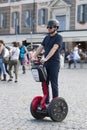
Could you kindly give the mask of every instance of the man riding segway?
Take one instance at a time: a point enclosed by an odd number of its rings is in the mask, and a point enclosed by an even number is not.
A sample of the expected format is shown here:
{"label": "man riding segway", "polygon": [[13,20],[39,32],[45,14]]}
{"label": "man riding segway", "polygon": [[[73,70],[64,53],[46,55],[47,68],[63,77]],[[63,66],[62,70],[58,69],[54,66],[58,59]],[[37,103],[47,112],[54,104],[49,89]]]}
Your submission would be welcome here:
{"label": "man riding segway", "polygon": [[[58,86],[58,77],[60,66],[60,50],[62,45],[63,39],[61,35],[59,35],[57,31],[58,31],[59,25],[59,21],[55,19],[52,19],[48,21],[47,27],[48,31],[48,35],[46,36],[42,42],[40,47],[37,50],[33,57],[34,60],[42,51],[44,48],[44,59],[43,57],[40,61],[46,69],[47,73],[47,77],[45,83],[46,81],[46,86],[47,92],[48,92],[46,96],[47,96],[46,99],[45,104],[49,104],[50,103],[49,92],[49,82],[51,83],[52,93],[52,99],[54,100],[59,97]],[[50,109],[48,113],[49,113],[51,114],[47,114],[55,121],[60,121],[64,118],[60,119],[59,120],[59,116],[57,120],[57,117],[54,118],[54,114],[52,118],[51,115],[52,117],[51,109]],[[63,99],[60,99],[60,102],[62,102],[63,100],[63,106],[60,107],[60,105],[58,111],[61,111],[60,108],[65,106],[64,105],[66,106],[66,112],[65,112],[66,114],[68,110],[67,108],[67,104],[66,104],[64,99],[64,102]],[[50,108],[54,107],[56,102],[57,101],[54,101],[55,103],[53,103],[53,106],[49,105],[49,109]],[[59,103],[58,104],[59,106]]]}

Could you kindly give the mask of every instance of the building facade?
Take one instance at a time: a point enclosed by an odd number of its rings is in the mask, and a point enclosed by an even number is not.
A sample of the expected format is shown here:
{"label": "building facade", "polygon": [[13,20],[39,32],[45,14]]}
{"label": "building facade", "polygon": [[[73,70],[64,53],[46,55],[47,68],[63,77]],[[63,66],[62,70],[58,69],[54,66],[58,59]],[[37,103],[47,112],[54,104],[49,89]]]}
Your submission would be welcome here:
{"label": "building facade", "polygon": [[87,0],[41,0],[43,1],[37,0],[0,0],[0,34],[4,39],[4,35],[9,35],[9,39],[10,39],[10,35],[16,35],[16,36],[20,35],[22,40],[24,33],[24,39],[26,34],[27,41],[31,41],[33,42],[42,40],[42,39],[45,35],[47,32],[46,25],[47,27],[47,21],[51,18],[55,18],[59,20],[60,24],[59,30],[61,34],[62,35],[63,35],[66,48],[71,48],[75,45],[80,43],[81,47],[85,50],[87,49],[87,8]]}
{"label": "building facade", "polygon": [[50,18],[55,18],[59,20],[60,22],[60,26],[59,30],[61,31],[68,30],[75,30],[75,16],[76,0],[71,1],[71,2],[68,0],[54,0],[49,1],[49,0],[45,2],[35,2],[35,0],[34,0],[31,2],[30,2],[27,0],[1,0],[0,3],[0,34],[13,34],[17,33],[20,34],[33,32],[31,33],[42,33],[47,32],[46,28],[47,22]]}
{"label": "building facade", "polygon": [[87,1],[85,0],[63,0],[57,1],[59,0],[54,0],[54,1],[50,3],[51,12],[52,18],[54,18],[58,19],[60,23],[60,27],[59,30],[63,32],[60,33],[64,36],[63,37],[65,44],[66,48],[70,49],[74,47],[76,45],[78,45],[81,50],[82,48],[82,50],[87,52]]}
{"label": "building facade", "polygon": [[35,33],[46,32],[46,30],[44,30],[44,25],[46,25],[49,18],[49,9],[48,4],[49,2],[38,3],[33,0],[31,2],[28,0],[1,0],[0,3],[0,34],[15,34],[15,33],[19,34],[32,33],[30,32]]}

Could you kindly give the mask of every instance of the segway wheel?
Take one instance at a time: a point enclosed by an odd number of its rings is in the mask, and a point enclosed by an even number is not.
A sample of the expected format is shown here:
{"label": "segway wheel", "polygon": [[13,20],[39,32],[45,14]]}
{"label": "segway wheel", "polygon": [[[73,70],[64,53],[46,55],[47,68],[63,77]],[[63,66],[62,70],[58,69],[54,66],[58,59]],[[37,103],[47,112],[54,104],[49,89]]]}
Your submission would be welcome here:
{"label": "segway wheel", "polygon": [[[37,110],[35,111],[33,110],[32,103],[31,103],[30,107],[30,111],[32,115],[34,118],[40,120],[38,119],[42,119],[46,117],[45,116],[40,114],[39,112],[38,114]],[[38,103],[38,105],[39,105],[39,104]]]}
{"label": "segway wheel", "polygon": [[49,105],[48,109],[48,113],[50,117],[53,121],[60,122],[64,120],[67,115],[68,111],[68,106],[65,100],[64,99],[59,97],[60,98],[57,98],[53,99],[51,103]]}

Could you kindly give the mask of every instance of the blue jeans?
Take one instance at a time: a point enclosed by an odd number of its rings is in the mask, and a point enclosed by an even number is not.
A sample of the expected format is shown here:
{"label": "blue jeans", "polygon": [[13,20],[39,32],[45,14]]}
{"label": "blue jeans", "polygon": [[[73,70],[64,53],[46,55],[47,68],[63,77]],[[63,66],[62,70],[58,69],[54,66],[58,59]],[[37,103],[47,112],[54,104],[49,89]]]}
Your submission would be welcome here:
{"label": "blue jeans", "polygon": [[1,72],[4,74],[6,74],[6,71],[4,63],[3,64],[2,59],[0,59],[0,64]]}
{"label": "blue jeans", "polygon": [[76,67],[77,63],[81,60],[79,59],[74,59],[74,67]]}
{"label": "blue jeans", "polygon": [[21,63],[23,72],[25,72],[26,68],[25,67],[25,58],[19,58],[20,62]]}

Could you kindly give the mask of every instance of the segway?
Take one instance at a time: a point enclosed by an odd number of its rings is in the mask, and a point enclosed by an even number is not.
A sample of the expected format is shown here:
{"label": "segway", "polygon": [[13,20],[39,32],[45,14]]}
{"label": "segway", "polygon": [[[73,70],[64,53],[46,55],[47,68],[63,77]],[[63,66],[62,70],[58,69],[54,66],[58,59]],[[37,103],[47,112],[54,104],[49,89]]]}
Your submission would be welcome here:
{"label": "segway", "polygon": [[36,82],[42,82],[43,96],[38,96],[34,97],[34,98],[31,103],[30,108],[31,115],[36,119],[42,119],[46,117],[50,117],[53,121],[58,122],[60,122],[64,120],[67,115],[68,111],[68,106],[64,98],[60,97],[55,97],[57,98],[52,99],[48,105],[47,107],[46,102],[46,101],[48,94],[48,92],[46,82],[47,74],[46,70],[44,66],[39,63],[41,62],[35,61],[37,62],[33,61],[35,62],[33,63],[31,71],[32,71],[32,74]]}

